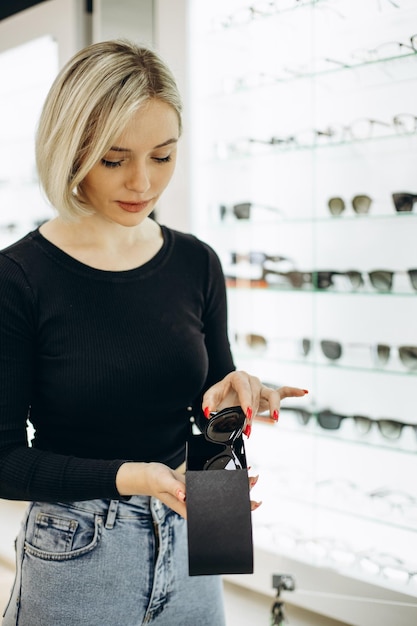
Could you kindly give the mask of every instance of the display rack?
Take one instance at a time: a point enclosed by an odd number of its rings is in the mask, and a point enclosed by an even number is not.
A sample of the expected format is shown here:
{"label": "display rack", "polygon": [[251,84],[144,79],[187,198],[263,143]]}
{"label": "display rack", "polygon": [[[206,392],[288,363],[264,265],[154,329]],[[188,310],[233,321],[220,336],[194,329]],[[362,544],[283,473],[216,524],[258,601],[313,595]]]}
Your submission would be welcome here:
{"label": "display rack", "polygon": [[[278,427],[257,423],[247,449],[254,472],[259,471],[258,496],[265,502],[253,518],[258,567],[269,580],[276,559],[285,559],[285,571],[314,572],[315,588],[347,596],[326,614],[358,626],[380,625],[380,611],[395,611],[397,625],[407,622],[413,609],[417,614],[417,416],[414,399],[417,379],[417,256],[414,248],[417,232],[415,161],[417,154],[417,37],[413,29],[417,16],[417,6],[410,0],[282,0],[248,3],[233,0],[209,3],[191,2],[193,197],[194,231],[218,251],[227,277],[230,336],[236,364],[273,385],[290,384],[311,390],[307,399],[284,401]],[[362,596],[366,587],[368,607],[360,617],[352,596]],[[307,593],[300,604],[314,611],[318,604]],[[256,575],[243,583],[260,590]],[[290,597],[297,604],[297,590]]]}

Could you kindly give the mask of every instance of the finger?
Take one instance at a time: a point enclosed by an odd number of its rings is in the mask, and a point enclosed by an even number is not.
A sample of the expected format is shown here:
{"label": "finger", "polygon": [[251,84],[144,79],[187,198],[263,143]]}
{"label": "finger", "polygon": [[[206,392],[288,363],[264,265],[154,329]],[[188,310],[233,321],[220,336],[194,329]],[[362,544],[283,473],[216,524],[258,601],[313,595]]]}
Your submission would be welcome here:
{"label": "finger", "polygon": [[235,371],[230,373],[221,381],[212,386],[203,396],[203,403],[204,414],[208,417],[209,412],[219,410],[228,406],[232,406],[235,404],[239,404],[246,415],[249,413],[253,412],[252,405],[252,389],[249,375],[245,372]]}
{"label": "finger", "polygon": [[280,395],[281,400],[288,397],[302,397],[307,394],[309,393],[308,390],[295,387],[288,386],[284,386],[277,389]]}
{"label": "finger", "polygon": [[249,375],[249,380],[251,391],[251,396],[252,396],[250,405],[252,409],[254,414],[256,414],[259,408],[261,397],[262,388],[263,386],[258,378],[254,376]]}
{"label": "finger", "polygon": [[288,397],[302,397],[308,393],[308,390],[296,387],[284,386],[277,389],[272,389],[263,385],[261,393],[261,402],[260,404],[261,410],[269,410],[270,417],[274,422],[278,422],[281,400]]}
{"label": "finger", "polygon": [[166,494],[161,500],[170,508],[181,516],[186,519],[187,515],[186,504],[180,501],[177,497],[170,494]]}
{"label": "finger", "polygon": [[204,414],[208,419],[210,413],[218,410],[222,400],[227,394],[230,388],[228,377],[226,377],[211,387],[207,390],[203,397],[202,403]]}
{"label": "finger", "polygon": [[262,503],[262,501],[256,502],[257,501],[252,501],[250,502],[251,506],[251,511],[254,511],[260,507]]}
{"label": "finger", "polygon": [[259,477],[259,475],[252,477],[248,477],[249,481],[249,489],[250,491],[253,487],[254,488],[258,481]]}

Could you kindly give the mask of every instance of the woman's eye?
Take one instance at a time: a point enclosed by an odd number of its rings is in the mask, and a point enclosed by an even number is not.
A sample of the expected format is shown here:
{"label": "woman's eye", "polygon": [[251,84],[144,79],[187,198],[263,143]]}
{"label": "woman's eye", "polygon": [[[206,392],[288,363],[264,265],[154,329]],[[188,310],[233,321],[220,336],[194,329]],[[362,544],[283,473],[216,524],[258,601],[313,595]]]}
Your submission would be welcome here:
{"label": "woman's eye", "polygon": [[169,155],[165,157],[154,157],[154,160],[158,163],[165,163],[170,162],[172,158],[171,155]]}
{"label": "woman's eye", "polygon": [[111,161],[104,159],[101,160],[102,165],[109,168],[113,168],[121,166],[122,163],[121,159],[120,161]]}

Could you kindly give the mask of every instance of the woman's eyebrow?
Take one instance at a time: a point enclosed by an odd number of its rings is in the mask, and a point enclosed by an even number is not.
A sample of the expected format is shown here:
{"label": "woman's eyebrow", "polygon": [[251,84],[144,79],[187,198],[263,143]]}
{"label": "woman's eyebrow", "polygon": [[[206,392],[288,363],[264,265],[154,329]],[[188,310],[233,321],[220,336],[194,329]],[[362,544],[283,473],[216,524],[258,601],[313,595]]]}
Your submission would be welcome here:
{"label": "woman's eyebrow", "polygon": [[[173,144],[178,142],[178,138],[170,138],[162,143],[155,146],[154,147],[153,149],[156,149],[164,147],[168,145]],[[132,150],[131,149],[118,146],[112,146],[109,151],[120,152],[132,152]]]}

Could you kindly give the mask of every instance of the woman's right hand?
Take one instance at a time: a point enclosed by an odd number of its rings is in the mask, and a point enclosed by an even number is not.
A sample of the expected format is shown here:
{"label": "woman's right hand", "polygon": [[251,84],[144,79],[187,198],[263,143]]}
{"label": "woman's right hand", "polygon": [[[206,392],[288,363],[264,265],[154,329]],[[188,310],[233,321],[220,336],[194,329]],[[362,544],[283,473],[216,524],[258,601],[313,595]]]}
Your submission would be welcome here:
{"label": "woman's right hand", "polygon": [[185,498],[186,500],[185,478],[184,474],[177,470],[173,470],[164,464],[155,462],[147,463],[125,462],[119,469],[116,476],[116,486],[121,496],[144,495],[155,497],[161,501],[184,518],[186,518],[186,511]]}

